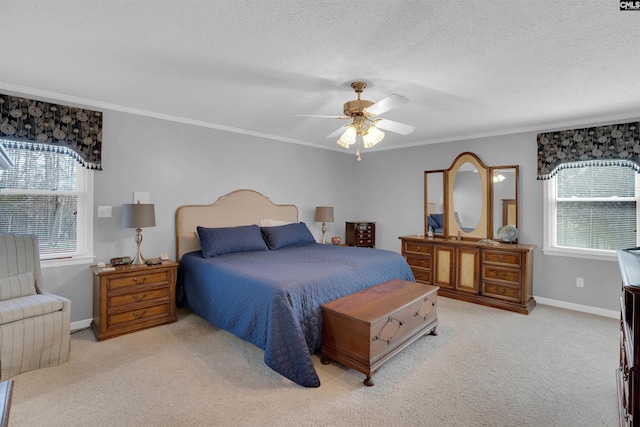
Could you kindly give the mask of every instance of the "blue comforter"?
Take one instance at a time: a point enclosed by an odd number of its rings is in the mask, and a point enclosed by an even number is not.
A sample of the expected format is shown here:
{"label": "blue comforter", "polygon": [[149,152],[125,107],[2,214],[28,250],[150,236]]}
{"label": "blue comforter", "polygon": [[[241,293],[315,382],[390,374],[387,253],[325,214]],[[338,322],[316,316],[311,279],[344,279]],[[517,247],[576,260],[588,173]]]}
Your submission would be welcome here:
{"label": "blue comforter", "polygon": [[398,253],[384,250],[317,244],[274,250],[230,254],[204,259],[200,251],[185,254],[180,261],[179,286],[179,297],[184,305],[214,325],[252,343],[265,351],[264,360],[267,365],[282,375],[300,385],[308,387],[318,387],[320,382],[310,356],[322,346],[322,317],[320,305],[394,278],[413,281],[413,274],[403,257]]}

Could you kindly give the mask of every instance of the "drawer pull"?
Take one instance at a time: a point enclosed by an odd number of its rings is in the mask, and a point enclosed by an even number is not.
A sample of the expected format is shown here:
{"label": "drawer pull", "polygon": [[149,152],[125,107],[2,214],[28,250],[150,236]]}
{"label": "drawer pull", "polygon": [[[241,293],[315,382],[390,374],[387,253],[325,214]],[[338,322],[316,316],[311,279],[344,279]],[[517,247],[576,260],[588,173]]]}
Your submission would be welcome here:
{"label": "drawer pull", "polygon": [[[145,317],[143,316],[147,313],[147,309],[144,309],[141,315],[139,316],[141,317]],[[132,314],[134,318],[138,318],[138,312],[135,312]]]}
{"label": "drawer pull", "polygon": [[494,293],[498,294],[499,295],[504,295],[507,291],[507,289],[506,288],[502,288],[500,289],[496,287],[498,286],[492,286]]}
{"label": "drawer pull", "polygon": [[499,255],[499,261],[502,262],[503,262],[504,258],[503,255]]}
{"label": "drawer pull", "polygon": [[[148,295],[149,294],[145,292],[142,296],[141,300],[144,300]],[[137,301],[138,299],[138,294],[134,294],[133,293],[132,298]]]}
{"label": "drawer pull", "polygon": [[[135,277],[131,280],[133,280],[133,282],[137,283],[138,281],[138,279],[139,278]],[[147,276],[143,276],[142,280],[143,284],[147,279]]]}
{"label": "drawer pull", "polygon": [[508,277],[508,273],[507,272],[503,272],[501,273],[495,270],[493,271],[496,277],[497,278],[501,278],[503,279]]}

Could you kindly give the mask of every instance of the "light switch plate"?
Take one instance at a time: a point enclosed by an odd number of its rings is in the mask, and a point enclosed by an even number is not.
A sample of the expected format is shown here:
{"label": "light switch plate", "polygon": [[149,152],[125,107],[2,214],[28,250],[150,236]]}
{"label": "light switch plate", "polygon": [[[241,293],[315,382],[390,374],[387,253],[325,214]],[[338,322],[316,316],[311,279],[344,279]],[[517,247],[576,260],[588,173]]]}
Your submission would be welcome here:
{"label": "light switch plate", "polygon": [[98,206],[98,210],[97,214],[98,218],[108,218],[112,217],[112,206]]}

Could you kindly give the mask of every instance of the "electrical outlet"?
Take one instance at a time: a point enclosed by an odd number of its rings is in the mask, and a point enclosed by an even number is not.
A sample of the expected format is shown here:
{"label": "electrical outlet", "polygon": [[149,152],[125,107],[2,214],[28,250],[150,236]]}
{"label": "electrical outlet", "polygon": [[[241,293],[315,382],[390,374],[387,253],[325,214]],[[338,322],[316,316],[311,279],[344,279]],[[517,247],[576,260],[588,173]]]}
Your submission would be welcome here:
{"label": "electrical outlet", "polygon": [[583,288],[584,286],[584,279],[580,277],[577,277],[576,280],[576,286],[580,288]]}

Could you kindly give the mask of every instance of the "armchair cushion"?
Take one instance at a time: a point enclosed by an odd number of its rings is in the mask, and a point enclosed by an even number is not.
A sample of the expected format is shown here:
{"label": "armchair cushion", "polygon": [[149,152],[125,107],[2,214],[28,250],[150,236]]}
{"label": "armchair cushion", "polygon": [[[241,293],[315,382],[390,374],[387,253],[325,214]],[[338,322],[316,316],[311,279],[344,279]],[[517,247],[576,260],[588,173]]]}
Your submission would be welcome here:
{"label": "armchair cushion", "polygon": [[0,301],[0,325],[47,314],[63,310],[65,304],[64,300],[56,296],[48,294],[38,294],[29,296],[14,298],[10,300]]}
{"label": "armchair cushion", "polygon": [[36,295],[35,281],[33,272],[27,272],[29,273],[18,274],[18,275],[0,278],[0,301],[2,301],[14,298],[32,295]]}

